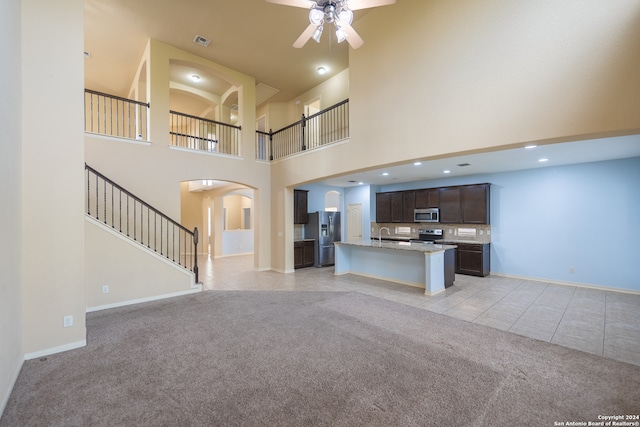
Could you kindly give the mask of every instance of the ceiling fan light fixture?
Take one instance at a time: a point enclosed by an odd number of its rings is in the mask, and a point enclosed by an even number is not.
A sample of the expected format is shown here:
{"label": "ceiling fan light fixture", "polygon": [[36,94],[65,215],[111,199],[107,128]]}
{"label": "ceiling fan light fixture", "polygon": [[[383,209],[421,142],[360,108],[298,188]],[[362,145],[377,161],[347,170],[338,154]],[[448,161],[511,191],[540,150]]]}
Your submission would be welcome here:
{"label": "ceiling fan light fixture", "polygon": [[347,36],[346,32],[344,32],[340,26],[336,26],[336,30],[335,32],[337,39],[338,43],[340,43],[346,40]]}
{"label": "ceiling fan light fixture", "polygon": [[319,25],[314,32],[312,36],[312,39],[318,43],[320,43],[321,36],[323,31],[323,26],[321,25]]}
{"label": "ceiling fan light fixture", "polygon": [[344,9],[339,13],[338,17],[338,21],[341,23],[345,23],[350,25],[353,21],[353,12],[348,9]]}
{"label": "ceiling fan light fixture", "polygon": [[315,8],[311,8],[309,14],[309,19],[310,23],[314,25],[319,26],[322,24],[324,18],[324,14],[322,10],[319,10]]}

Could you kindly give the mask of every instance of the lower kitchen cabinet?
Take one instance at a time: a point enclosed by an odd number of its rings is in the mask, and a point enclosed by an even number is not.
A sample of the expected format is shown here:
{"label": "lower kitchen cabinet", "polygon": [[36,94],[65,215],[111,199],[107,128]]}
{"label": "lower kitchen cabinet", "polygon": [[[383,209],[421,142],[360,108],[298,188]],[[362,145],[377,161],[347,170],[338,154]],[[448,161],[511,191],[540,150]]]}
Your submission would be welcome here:
{"label": "lower kitchen cabinet", "polygon": [[297,269],[297,268],[312,267],[314,266],[314,262],[315,240],[304,240],[300,241],[294,241],[294,268]]}
{"label": "lower kitchen cabinet", "polygon": [[455,272],[461,274],[479,276],[487,276],[490,272],[490,243],[480,244],[476,244],[456,243],[457,247],[456,252]]}

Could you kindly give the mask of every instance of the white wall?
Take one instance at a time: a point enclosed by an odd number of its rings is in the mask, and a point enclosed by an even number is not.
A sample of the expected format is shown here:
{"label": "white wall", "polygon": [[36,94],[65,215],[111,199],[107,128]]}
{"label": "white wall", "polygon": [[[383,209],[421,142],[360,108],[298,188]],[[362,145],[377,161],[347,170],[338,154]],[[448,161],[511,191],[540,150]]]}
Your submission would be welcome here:
{"label": "white wall", "polygon": [[[630,290],[640,291],[640,273],[637,267],[638,254],[637,245],[640,240],[640,200],[638,188],[640,181],[640,157],[625,159],[527,170],[515,172],[457,177],[380,187],[380,191],[389,191],[486,182],[491,183],[491,272],[501,274]],[[571,267],[575,273],[568,272]]]}
{"label": "white wall", "polygon": [[[22,213],[23,351],[28,358],[81,346],[86,343],[84,277],[84,207],[83,56],[83,27],[84,5],[83,0],[62,0],[54,2],[22,0],[22,31],[22,89],[22,169],[20,182],[22,186]],[[73,316],[74,326],[63,327],[64,316]]]}
{"label": "white wall", "polygon": [[254,252],[254,234],[253,230],[226,230],[222,232],[222,255],[216,255],[216,257],[220,257],[243,254],[249,254]]}
{"label": "white wall", "polygon": [[0,417],[6,404],[23,361],[22,336],[22,310],[21,291],[22,279],[21,266],[22,254],[21,231],[21,115],[22,110],[21,93],[21,21],[20,0],[3,0],[0,4],[0,54],[3,64],[0,68],[0,127],[0,222],[0,234],[2,241],[0,248]]}
{"label": "white wall", "polygon": [[[194,276],[189,270],[165,260],[162,256],[146,250],[137,243],[88,217],[85,221],[86,238],[85,251],[86,292],[87,310],[91,311],[138,302],[201,291],[201,286],[196,286]],[[108,294],[102,292],[102,286],[109,286]]]}

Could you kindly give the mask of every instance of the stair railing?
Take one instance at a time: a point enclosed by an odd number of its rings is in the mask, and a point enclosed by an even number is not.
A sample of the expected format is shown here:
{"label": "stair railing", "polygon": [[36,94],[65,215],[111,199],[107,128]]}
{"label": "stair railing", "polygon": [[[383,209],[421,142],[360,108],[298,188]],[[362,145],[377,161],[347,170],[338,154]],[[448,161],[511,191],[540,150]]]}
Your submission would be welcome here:
{"label": "stair railing", "polygon": [[85,164],[86,192],[86,213],[90,216],[137,242],[148,249],[153,251],[189,270],[195,274],[195,281],[198,282],[197,248],[198,242],[198,227],[191,231],[136,196],[91,167]]}

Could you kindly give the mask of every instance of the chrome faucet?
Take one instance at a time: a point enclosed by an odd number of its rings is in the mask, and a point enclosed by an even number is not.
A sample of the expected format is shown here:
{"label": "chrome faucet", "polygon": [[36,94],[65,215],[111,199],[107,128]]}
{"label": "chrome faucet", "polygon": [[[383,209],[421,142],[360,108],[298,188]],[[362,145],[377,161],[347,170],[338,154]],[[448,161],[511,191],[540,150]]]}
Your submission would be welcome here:
{"label": "chrome faucet", "polygon": [[379,230],[379,241],[381,244],[381,238],[382,230],[386,230],[389,236],[390,236],[390,231],[388,227],[381,227]]}

